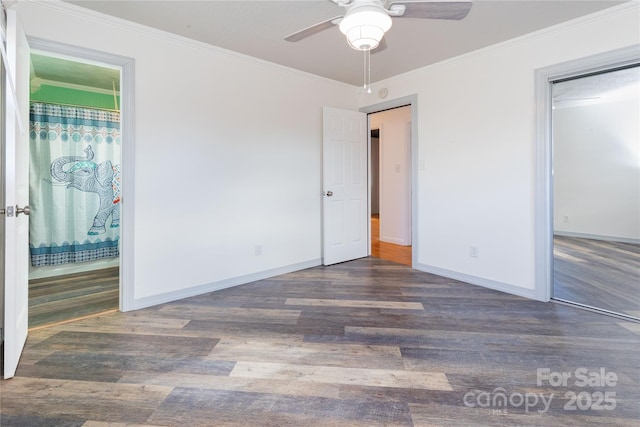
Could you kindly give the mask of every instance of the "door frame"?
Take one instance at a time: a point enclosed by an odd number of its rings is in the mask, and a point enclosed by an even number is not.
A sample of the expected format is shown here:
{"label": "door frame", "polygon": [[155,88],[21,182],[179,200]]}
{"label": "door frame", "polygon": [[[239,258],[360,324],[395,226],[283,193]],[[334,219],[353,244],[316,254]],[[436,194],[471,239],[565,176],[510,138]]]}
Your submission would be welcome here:
{"label": "door frame", "polygon": [[[5,199],[5,172],[4,168],[5,162],[5,106],[5,96],[0,96],[0,208],[4,209],[7,205]],[[5,243],[3,237],[0,241],[0,271],[3,271],[0,275],[0,355],[4,352],[3,348],[5,329],[4,320],[5,316],[4,312],[5,304],[4,293],[5,295]],[[7,89],[6,84],[5,68],[4,61],[0,60],[0,92],[4,94]],[[5,219],[3,215],[0,218],[0,237],[5,235]],[[0,5],[0,11],[4,10]],[[0,43],[2,43],[1,36]]]}
{"label": "door frame", "polygon": [[135,60],[131,58],[34,37],[27,37],[32,50],[67,56],[82,61],[96,62],[121,68],[120,95],[120,105],[121,127],[120,132],[122,144],[121,171],[122,180],[121,189],[121,215],[119,298],[119,310],[124,312],[135,309],[134,300],[134,210],[135,202],[134,191],[135,187],[134,160],[134,128]]}
{"label": "door frame", "polygon": [[[370,198],[371,186],[371,125],[369,115],[391,109],[400,107],[411,106],[411,140],[410,145],[411,167],[410,173],[411,179],[411,225],[412,267],[418,264],[418,255],[419,247],[417,238],[418,232],[418,225],[417,221],[418,215],[417,191],[419,165],[418,146],[418,94],[411,95],[386,101],[379,103],[361,107],[358,111],[362,112],[367,114],[368,176],[369,185],[368,194],[369,201],[367,214],[369,219],[371,216],[371,202]],[[369,250],[369,255],[371,255],[371,231],[370,220],[368,220]]]}
{"label": "door frame", "polygon": [[552,123],[552,88],[553,82],[563,79],[584,76],[594,73],[600,73],[640,63],[640,43],[628,47],[549,66],[535,71],[536,129],[536,166],[535,189],[534,233],[535,279],[535,299],[542,301],[550,301],[553,284],[553,171],[552,146],[553,142]]}

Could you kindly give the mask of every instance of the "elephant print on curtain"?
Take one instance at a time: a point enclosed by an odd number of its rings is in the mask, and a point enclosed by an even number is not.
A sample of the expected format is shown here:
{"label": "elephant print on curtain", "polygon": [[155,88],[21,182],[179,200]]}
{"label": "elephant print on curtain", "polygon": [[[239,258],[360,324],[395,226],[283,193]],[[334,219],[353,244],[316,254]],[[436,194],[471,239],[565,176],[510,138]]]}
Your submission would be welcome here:
{"label": "elephant print on curtain", "polygon": [[119,256],[120,196],[120,160],[121,150],[119,113],[114,111],[39,103],[32,103],[30,109],[30,203],[32,210],[30,225],[30,240],[31,262],[33,266],[40,266],[89,261]]}
{"label": "elephant print on curtain", "polygon": [[[117,184],[119,177],[118,171],[113,166],[110,159],[98,164],[91,161],[95,156],[90,144],[85,150],[86,157],[72,156],[65,156],[57,158],[52,162],[50,170],[53,178],[60,182],[68,183],[66,188],[74,188],[81,191],[97,193],[100,201],[98,210],[93,220],[92,228],[86,234],[95,235],[106,233],[105,223],[108,217],[112,216],[110,227],[115,228],[119,227],[120,216],[119,211],[119,198],[114,197],[114,189],[118,188]],[[65,171],[64,167],[69,164],[73,166]]]}

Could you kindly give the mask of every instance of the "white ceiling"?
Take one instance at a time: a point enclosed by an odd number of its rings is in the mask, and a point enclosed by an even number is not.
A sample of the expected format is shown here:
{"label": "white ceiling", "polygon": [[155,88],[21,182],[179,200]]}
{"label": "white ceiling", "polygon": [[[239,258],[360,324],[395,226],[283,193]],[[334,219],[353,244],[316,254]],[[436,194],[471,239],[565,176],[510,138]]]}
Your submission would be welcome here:
{"label": "white ceiling", "polygon": [[[362,85],[363,63],[362,53],[349,48],[344,37],[336,27],[295,43],[284,41],[283,37],[303,28],[344,13],[344,9],[327,0],[235,1],[202,0],[198,1],[184,0],[71,0],[70,3],[124,19],[160,29],[206,43],[335,80],[354,85]],[[475,0],[472,9],[464,20],[458,21],[394,18],[393,25],[386,37],[388,48],[374,55],[371,60],[371,80],[374,82],[575,18],[624,2],[615,0],[514,0]]]}

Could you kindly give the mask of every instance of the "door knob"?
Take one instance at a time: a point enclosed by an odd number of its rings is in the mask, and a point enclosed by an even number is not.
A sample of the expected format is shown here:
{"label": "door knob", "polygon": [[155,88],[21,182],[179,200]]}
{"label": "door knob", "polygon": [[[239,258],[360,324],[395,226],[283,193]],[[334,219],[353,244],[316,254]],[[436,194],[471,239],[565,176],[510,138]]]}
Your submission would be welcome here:
{"label": "door knob", "polygon": [[333,196],[333,192],[331,191],[327,191],[326,194],[326,196],[330,197]]}
{"label": "door knob", "polygon": [[28,216],[29,214],[30,216],[31,211],[30,207],[28,205],[23,208],[19,208],[16,204],[16,218],[20,214],[22,213]]}

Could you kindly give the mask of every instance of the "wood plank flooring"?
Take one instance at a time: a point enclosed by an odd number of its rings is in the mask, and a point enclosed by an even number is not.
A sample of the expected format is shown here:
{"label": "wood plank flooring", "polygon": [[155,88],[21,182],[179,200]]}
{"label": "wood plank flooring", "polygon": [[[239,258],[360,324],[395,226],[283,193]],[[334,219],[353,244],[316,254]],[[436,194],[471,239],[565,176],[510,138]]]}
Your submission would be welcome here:
{"label": "wood plank flooring", "polygon": [[[11,426],[368,426],[638,426],[640,329],[636,324],[554,303],[537,302],[448,279],[373,257],[327,267],[321,266],[138,311],[103,315],[30,332],[15,378],[0,382],[0,426]],[[578,383],[580,370],[616,376],[605,385]],[[566,384],[550,382],[568,373]],[[599,398],[607,392],[607,405]]]}
{"label": "wood plank flooring", "polygon": [[553,297],[635,317],[640,319],[640,245],[570,237],[554,236],[554,280]]}
{"label": "wood plank flooring", "polygon": [[39,327],[75,318],[98,313],[119,308],[119,267],[103,269],[67,275],[29,280],[29,328]]}
{"label": "wood plank flooring", "polygon": [[371,218],[371,253],[373,257],[395,262],[403,265],[412,266],[412,246],[403,246],[381,241],[380,240],[380,224],[379,215],[374,214]]}

